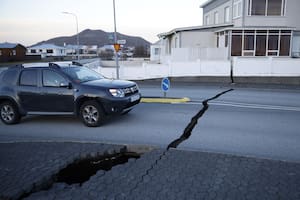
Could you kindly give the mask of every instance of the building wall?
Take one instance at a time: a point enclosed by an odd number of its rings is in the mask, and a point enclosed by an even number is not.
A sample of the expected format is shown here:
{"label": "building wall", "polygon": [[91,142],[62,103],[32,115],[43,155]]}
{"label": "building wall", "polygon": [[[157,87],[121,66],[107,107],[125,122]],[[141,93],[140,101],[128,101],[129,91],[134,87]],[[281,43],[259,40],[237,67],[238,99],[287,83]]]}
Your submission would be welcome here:
{"label": "building wall", "polygon": [[[42,48],[36,47],[38,48],[32,47],[34,48],[29,48],[27,52],[28,52],[27,55],[41,55],[43,59],[44,58],[48,56],[65,56],[66,54],[66,50],[64,49],[58,49],[46,48]],[[48,53],[47,50],[51,50],[52,52],[53,53]],[[30,52],[33,50],[37,51],[34,53]]]}
{"label": "building wall", "polygon": [[287,21],[287,25],[292,27],[296,27],[297,30],[300,30],[300,19],[299,21],[300,13],[300,1],[298,0],[286,0],[287,4],[286,13]]}
{"label": "building wall", "polygon": [[216,36],[214,33],[214,32],[193,31],[187,31],[185,32],[181,32],[181,37],[180,44],[181,42],[180,48],[199,47],[205,48],[212,47],[216,47],[217,45],[217,41]]}
{"label": "building wall", "polygon": [[233,16],[233,0],[216,0],[209,4],[203,8],[203,24],[206,25],[206,16],[209,16],[210,20],[210,25],[214,24],[214,13],[217,12],[219,13],[219,18],[218,20],[219,24],[225,23],[224,11],[225,7],[230,6],[230,17],[231,21],[236,27],[249,26],[283,26],[294,27],[298,30],[300,30],[299,10],[300,6],[300,0],[286,0],[285,16],[249,16],[248,12],[249,6],[249,0],[242,0],[242,13],[241,17],[236,18],[232,18]]}

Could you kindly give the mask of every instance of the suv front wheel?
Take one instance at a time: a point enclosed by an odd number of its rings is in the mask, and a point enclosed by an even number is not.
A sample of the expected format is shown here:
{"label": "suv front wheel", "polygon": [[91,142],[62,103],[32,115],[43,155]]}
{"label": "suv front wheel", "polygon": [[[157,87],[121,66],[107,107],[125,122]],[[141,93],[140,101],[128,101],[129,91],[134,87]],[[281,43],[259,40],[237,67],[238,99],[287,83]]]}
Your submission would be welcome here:
{"label": "suv front wheel", "polygon": [[19,122],[21,117],[16,106],[12,103],[9,101],[3,102],[5,103],[0,104],[0,116],[2,121],[6,124],[15,124]]}
{"label": "suv front wheel", "polygon": [[105,115],[99,103],[95,101],[85,101],[80,108],[80,115],[81,119],[86,126],[91,127],[97,127],[101,125],[104,120]]}

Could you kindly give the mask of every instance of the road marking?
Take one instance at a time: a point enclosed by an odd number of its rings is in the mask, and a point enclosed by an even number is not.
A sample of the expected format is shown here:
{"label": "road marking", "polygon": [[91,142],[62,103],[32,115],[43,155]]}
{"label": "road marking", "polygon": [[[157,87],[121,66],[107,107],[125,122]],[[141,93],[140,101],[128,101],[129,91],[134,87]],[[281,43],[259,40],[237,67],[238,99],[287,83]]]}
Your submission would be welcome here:
{"label": "road marking", "polygon": [[[210,105],[223,106],[235,107],[242,108],[260,109],[271,110],[278,110],[291,111],[300,112],[300,108],[299,107],[285,106],[268,105],[262,104],[252,104],[244,103],[226,102],[222,102],[212,101],[209,103]],[[187,103],[187,104],[191,104],[198,105],[202,104],[202,102],[194,102],[192,101]]]}
{"label": "road marking", "polygon": [[144,103],[167,103],[176,104],[185,103],[190,101],[190,99],[186,97],[182,98],[155,98],[143,97],[142,99],[141,97],[141,102]]}

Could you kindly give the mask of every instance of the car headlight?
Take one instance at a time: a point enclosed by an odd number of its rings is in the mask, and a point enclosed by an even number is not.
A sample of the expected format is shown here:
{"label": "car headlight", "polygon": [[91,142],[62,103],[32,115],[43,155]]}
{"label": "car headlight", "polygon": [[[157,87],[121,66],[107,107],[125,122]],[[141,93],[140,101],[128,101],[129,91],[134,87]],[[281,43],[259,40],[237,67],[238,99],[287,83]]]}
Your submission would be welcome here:
{"label": "car headlight", "polygon": [[124,93],[123,89],[109,89],[109,93],[110,92],[112,96],[117,97],[125,97],[125,93]]}

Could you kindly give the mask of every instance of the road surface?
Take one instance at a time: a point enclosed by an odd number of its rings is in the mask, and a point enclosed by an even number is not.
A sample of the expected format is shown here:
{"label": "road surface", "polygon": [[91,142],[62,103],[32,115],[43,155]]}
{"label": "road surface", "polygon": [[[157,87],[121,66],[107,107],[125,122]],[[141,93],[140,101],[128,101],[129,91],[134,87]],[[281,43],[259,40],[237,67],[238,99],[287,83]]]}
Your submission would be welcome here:
{"label": "road surface", "polygon": [[[188,103],[172,104],[142,103],[127,115],[108,119],[102,127],[94,128],[85,127],[78,118],[67,116],[29,116],[23,119],[21,123],[13,126],[7,126],[0,122],[0,142],[18,141],[91,141],[120,144],[137,144],[158,146],[165,148],[173,141],[181,136],[193,117],[203,108],[202,101],[231,88],[235,89],[210,102],[208,109],[199,120],[188,139],[179,144],[178,148],[213,152],[217,152],[254,157],[267,158],[300,162],[300,90],[296,88],[279,89],[274,87],[241,87],[229,85],[223,86],[191,83],[187,84],[178,84],[172,84],[168,96],[175,97],[188,97],[192,100]],[[159,83],[153,83],[141,83],[140,88],[143,96],[163,96]]]}

